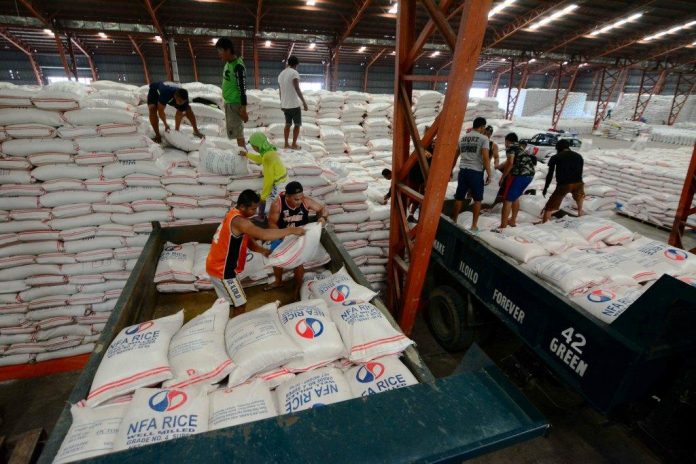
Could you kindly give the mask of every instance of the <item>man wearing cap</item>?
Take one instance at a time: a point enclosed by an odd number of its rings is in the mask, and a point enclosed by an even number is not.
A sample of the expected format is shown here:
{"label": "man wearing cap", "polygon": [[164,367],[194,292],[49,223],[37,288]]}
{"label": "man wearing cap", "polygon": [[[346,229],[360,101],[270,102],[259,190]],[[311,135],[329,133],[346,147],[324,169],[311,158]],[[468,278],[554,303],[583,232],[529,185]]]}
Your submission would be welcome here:
{"label": "man wearing cap", "polygon": [[[309,197],[305,196],[303,192],[303,187],[298,181],[292,181],[286,185],[285,191],[280,193],[271,206],[268,219],[268,227],[272,229],[283,229],[291,227],[300,227],[309,223],[309,215],[310,211],[315,212],[318,218],[318,223],[325,224],[328,214],[325,206]],[[294,275],[296,290],[298,293],[300,288],[304,274],[304,267],[301,265],[294,269]],[[282,281],[283,269],[274,267],[275,282],[267,288],[277,288],[282,286]],[[277,240],[271,244],[271,250],[279,245],[281,241]]]}
{"label": "man wearing cap", "polygon": [[189,97],[188,90],[163,82],[150,83],[147,99],[149,114],[149,119],[155,134],[154,141],[161,144],[161,135],[159,129],[159,124],[158,115],[164,124],[166,133],[170,130],[165,112],[166,104],[176,108],[175,123],[175,130],[179,130],[183,117],[186,116],[192,125],[195,136],[202,138],[203,136],[198,129],[195,116],[189,105]]}

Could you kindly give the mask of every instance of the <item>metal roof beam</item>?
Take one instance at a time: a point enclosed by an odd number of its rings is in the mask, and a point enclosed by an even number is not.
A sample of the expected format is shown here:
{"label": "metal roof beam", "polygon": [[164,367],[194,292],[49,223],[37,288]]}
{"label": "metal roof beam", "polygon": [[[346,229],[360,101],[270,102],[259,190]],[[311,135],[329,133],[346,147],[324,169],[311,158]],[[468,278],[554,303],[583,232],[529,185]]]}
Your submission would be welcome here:
{"label": "metal roof beam", "polygon": [[40,68],[37,62],[36,57],[32,49],[20,39],[16,37],[4,28],[0,28],[0,36],[2,37],[28,57],[38,85],[43,85],[43,79]]}

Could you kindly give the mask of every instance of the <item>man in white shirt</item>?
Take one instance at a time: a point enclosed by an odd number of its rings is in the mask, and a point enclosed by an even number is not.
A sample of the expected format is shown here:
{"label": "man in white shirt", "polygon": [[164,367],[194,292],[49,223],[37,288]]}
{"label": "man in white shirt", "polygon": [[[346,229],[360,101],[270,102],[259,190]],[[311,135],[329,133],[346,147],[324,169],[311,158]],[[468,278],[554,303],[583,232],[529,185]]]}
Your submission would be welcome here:
{"label": "man in white shirt", "polygon": [[[278,75],[278,81],[280,90],[281,108],[284,113],[286,122],[284,132],[284,148],[298,149],[297,142],[301,125],[301,113],[300,102],[306,112],[308,108],[299,85],[299,74],[296,69],[299,63],[297,56],[290,56],[287,61],[287,67]],[[294,123],[292,147],[288,143],[290,128]]]}

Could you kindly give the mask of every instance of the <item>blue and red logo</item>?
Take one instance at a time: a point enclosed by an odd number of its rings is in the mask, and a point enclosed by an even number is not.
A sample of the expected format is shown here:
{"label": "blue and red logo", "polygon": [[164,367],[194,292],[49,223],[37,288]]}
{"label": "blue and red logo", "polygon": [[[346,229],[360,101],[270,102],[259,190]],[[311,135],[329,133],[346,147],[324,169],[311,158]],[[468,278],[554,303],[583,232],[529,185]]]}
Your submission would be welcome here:
{"label": "blue and red logo", "polygon": [[324,328],[323,324],[320,320],[312,318],[306,318],[298,321],[295,327],[297,334],[304,338],[311,339],[318,338],[323,332]]}
{"label": "blue and red logo", "polygon": [[329,295],[332,301],[340,303],[346,301],[350,294],[350,290],[349,286],[345,285],[338,285],[333,289],[332,289]]}
{"label": "blue and red logo", "polygon": [[688,253],[683,250],[673,248],[669,248],[664,251],[665,258],[666,257],[671,260],[680,261],[684,261],[688,259]]}
{"label": "blue and red logo", "polygon": [[125,331],[126,336],[127,335],[134,335],[141,332],[145,331],[152,327],[155,323],[152,321],[148,321],[146,322],[145,322],[128,327]]}
{"label": "blue and red logo", "polygon": [[605,303],[610,301],[616,298],[616,293],[606,290],[598,289],[588,293],[587,298],[590,302],[597,303]]}
{"label": "blue and red logo", "polygon": [[159,412],[167,412],[175,410],[182,406],[187,400],[187,395],[183,391],[175,390],[163,390],[156,393],[149,398],[149,405],[152,410]]}
{"label": "blue and red logo", "polygon": [[369,383],[374,381],[380,378],[385,372],[385,368],[383,364],[376,362],[368,362],[359,369],[356,374],[356,380],[361,383]]}

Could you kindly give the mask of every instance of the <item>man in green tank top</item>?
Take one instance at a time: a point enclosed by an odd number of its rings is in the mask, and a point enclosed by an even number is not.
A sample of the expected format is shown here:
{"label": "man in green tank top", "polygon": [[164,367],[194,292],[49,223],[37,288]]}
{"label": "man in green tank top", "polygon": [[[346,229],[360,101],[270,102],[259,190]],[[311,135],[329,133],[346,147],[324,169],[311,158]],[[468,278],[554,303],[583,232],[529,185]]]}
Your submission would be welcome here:
{"label": "man in green tank top", "polygon": [[245,74],[246,70],[242,58],[236,55],[234,46],[231,40],[227,38],[220,38],[215,45],[219,56],[225,64],[223,69],[222,90],[225,105],[226,125],[227,135],[230,139],[235,138],[240,148],[245,149],[244,128],[243,124],[248,121],[248,116],[246,108],[247,104]]}

